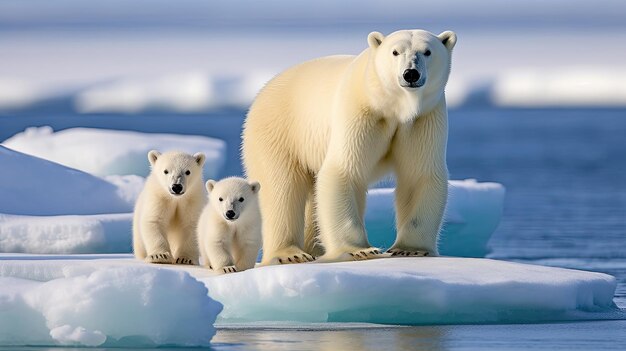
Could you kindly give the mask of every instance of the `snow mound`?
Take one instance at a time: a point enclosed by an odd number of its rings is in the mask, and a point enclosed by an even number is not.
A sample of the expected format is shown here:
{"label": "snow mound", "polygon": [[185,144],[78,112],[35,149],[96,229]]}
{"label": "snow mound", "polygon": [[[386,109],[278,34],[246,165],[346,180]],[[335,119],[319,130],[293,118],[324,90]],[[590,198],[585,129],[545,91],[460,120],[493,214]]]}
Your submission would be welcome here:
{"label": "snow mound", "polygon": [[50,126],[43,127],[32,127],[4,141],[3,145],[18,151],[46,159],[99,176],[118,175],[128,175],[132,174],[145,177],[149,174],[150,170],[147,154],[152,148],[161,151],[178,150],[189,153],[203,152],[206,156],[206,162],[204,168],[205,177],[213,178],[218,176],[225,163],[226,144],[221,140],[202,136],[186,135],[144,133],[129,131],[83,128],[75,128],[54,132]]}
{"label": "snow mound", "polygon": [[0,214],[0,252],[13,253],[79,254],[86,253],[127,253],[132,251],[132,213],[125,214],[79,215],[49,216],[17,216]]}
{"label": "snow mound", "polygon": [[[113,184],[95,176],[48,161],[11,150],[0,145],[0,195],[0,213],[38,215],[83,214],[121,213],[132,211],[133,203],[128,201],[128,195],[122,195],[123,191]],[[0,230],[5,230],[4,225]]]}
{"label": "snow mound", "polygon": [[610,319],[624,317],[612,301],[616,286],[615,277],[604,274],[483,259],[437,257],[433,258],[394,258],[355,262],[324,264],[317,263],[263,267],[229,275],[199,278],[208,286],[211,297],[224,305],[224,309],[217,319],[220,324],[260,322],[357,322],[393,324],[513,323],[587,319]]}
{"label": "snow mound", "polygon": [[626,106],[626,88],[624,84],[626,80],[626,70],[586,67],[569,67],[558,69],[522,69],[501,74],[497,77],[492,89],[492,100],[497,105],[503,106],[526,107],[575,106]]}
{"label": "snow mound", "polygon": [[0,345],[45,345],[133,347],[167,345],[194,346],[207,346],[215,332],[213,325],[217,315],[221,310],[221,305],[210,298],[206,287],[185,272],[145,265],[137,263],[123,265],[105,263],[108,261],[32,261],[11,260],[0,262]]}
{"label": "snow mound", "polygon": [[[488,182],[480,183],[472,179],[457,181],[449,181],[449,190],[448,201],[442,231],[440,235],[439,247],[441,255],[472,257],[483,257],[488,253],[487,244],[491,236],[499,224],[502,215],[505,192],[505,188],[501,184]],[[382,188],[380,189],[373,189],[368,192],[365,220],[369,240],[372,245],[385,248],[391,247],[395,239],[395,223],[394,188]]]}

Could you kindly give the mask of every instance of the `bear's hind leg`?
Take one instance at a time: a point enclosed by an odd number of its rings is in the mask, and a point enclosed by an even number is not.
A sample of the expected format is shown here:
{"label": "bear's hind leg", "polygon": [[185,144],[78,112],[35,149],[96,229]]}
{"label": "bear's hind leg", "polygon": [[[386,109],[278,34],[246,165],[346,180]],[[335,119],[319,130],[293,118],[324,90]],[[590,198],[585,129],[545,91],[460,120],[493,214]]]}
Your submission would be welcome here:
{"label": "bear's hind leg", "polygon": [[309,262],[315,259],[304,251],[304,210],[306,198],[313,185],[312,176],[296,165],[277,167],[268,172],[259,172],[259,174],[249,174],[252,178],[259,179],[263,187],[259,194],[260,203],[263,221],[262,225],[263,241],[263,254],[262,265],[283,264]]}

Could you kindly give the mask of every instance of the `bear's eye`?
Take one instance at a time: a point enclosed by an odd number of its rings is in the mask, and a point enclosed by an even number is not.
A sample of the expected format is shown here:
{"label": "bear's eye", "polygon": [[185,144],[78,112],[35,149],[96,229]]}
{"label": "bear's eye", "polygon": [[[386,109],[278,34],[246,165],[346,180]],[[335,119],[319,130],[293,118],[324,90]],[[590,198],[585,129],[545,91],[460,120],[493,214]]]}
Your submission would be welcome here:
{"label": "bear's eye", "polygon": [[430,50],[426,50],[424,53],[425,56],[430,56],[431,55],[431,51]]}
{"label": "bear's eye", "polygon": [[187,175],[190,175],[191,172],[188,170],[184,173]]}
{"label": "bear's eye", "polygon": [[222,202],[223,200],[222,196],[221,198],[220,196],[219,201]]}
{"label": "bear's eye", "polygon": [[168,170],[164,170],[164,174],[168,174],[169,173]]}
{"label": "bear's eye", "polygon": [[244,200],[243,196],[242,198],[241,196],[238,200],[239,202],[243,202]]}
{"label": "bear's eye", "polygon": [[395,56],[398,56],[400,54],[395,50],[391,53]]}

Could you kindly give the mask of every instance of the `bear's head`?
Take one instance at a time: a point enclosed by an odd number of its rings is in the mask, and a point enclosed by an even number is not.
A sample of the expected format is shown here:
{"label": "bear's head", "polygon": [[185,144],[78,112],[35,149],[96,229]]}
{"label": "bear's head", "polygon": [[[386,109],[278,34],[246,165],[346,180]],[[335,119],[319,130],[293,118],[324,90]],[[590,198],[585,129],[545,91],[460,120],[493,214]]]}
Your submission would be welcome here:
{"label": "bear's head", "polygon": [[235,221],[246,213],[245,209],[249,207],[254,207],[258,206],[258,192],[260,188],[260,183],[253,181],[248,181],[242,178],[234,177],[230,177],[217,182],[214,180],[208,180],[206,183],[206,188],[209,194],[209,203],[226,221]]}
{"label": "bear's head", "polygon": [[205,155],[201,153],[197,153],[193,155],[180,152],[167,152],[162,154],[155,150],[148,152],[148,159],[151,165],[152,171],[152,176],[156,178],[163,189],[174,197],[183,196],[191,186],[198,183],[202,184],[202,173],[205,160]]}
{"label": "bear's head", "polygon": [[457,40],[454,32],[446,31],[438,35],[422,30],[401,30],[386,36],[378,32],[373,32],[368,35],[368,43],[373,55],[374,68],[380,83],[380,87],[384,92],[383,96],[388,100],[389,96],[398,97],[407,103],[407,107],[397,112],[399,119],[404,121],[432,110],[443,97],[444,89],[450,74],[451,54]]}

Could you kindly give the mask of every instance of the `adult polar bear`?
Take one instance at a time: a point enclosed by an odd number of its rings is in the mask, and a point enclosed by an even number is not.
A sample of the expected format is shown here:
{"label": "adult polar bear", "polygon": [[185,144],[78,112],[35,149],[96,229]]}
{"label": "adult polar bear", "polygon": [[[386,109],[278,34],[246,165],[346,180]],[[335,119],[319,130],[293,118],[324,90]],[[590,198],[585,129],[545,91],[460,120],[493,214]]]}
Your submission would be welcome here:
{"label": "adult polar bear", "polygon": [[[397,239],[389,251],[393,255],[412,256],[437,255],[437,240],[447,196],[447,168],[446,164],[447,114],[444,91],[450,71],[451,55],[457,36],[450,30],[437,35],[421,30],[401,30],[386,36],[375,31],[368,35],[369,47],[357,56],[329,56],[302,63],[278,75],[263,88],[250,108],[244,127],[242,151],[247,176],[259,180],[264,189],[259,193],[263,223],[263,264],[271,264],[309,261],[323,252],[323,261],[341,261],[379,257],[385,255],[368,243],[363,219],[368,185],[392,170],[396,173],[396,205]],[[322,246],[316,245],[318,236]]]}

